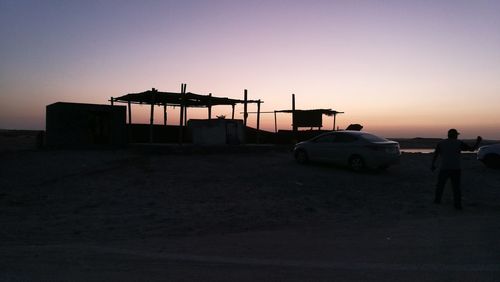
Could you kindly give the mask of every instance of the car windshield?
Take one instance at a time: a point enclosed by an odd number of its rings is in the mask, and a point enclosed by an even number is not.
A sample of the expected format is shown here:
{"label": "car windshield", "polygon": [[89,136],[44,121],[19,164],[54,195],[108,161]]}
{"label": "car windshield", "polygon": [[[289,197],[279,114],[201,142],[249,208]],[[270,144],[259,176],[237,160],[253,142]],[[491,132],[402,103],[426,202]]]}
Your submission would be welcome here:
{"label": "car windshield", "polygon": [[375,135],[365,133],[361,135],[362,138],[368,141],[375,142],[383,142],[390,141],[386,139]]}

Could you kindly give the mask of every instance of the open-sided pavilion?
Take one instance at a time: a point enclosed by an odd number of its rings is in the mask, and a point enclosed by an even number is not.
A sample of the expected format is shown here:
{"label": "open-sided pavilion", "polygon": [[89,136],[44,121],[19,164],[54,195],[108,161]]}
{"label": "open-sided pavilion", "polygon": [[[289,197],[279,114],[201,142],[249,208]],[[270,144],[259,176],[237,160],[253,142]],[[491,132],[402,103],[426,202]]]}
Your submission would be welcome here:
{"label": "open-sided pavilion", "polygon": [[249,112],[252,113],[256,113],[259,115],[263,113],[269,114],[274,113],[275,129],[275,133],[279,132],[278,131],[277,124],[277,113],[288,113],[292,114],[292,126],[294,134],[296,134],[299,127],[307,127],[312,128],[316,127],[320,130],[322,126],[323,128],[322,117],[324,115],[329,116],[333,116],[333,126],[332,130],[336,130],[336,116],[339,114],[345,114],[342,112],[330,109],[314,109],[302,110],[296,109],[295,104],[295,94],[292,94],[292,109],[286,110],[278,110],[262,112]]}
{"label": "open-sided pavilion", "polygon": [[244,98],[243,100],[212,96],[212,94],[204,95],[186,92],[187,84],[181,84],[181,92],[161,92],[154,88],[140,93],[131,93],[118,97],[111,97],[110,101],[112,106],[115,103],[127,103],[128,125],[132,125],[132,104],[146,104],[151,106],[150,115],[150,128],[149,141],[153,143],[154,110],[155,106],[162,106],[164,115],[163,123],[167,126],[167,107],[171,106],[180,108],[179,115],[179,142],[182,143],[183,139],[183,128],[187,122],[188,108],[208,108],[208,119],[212,119],[212,107],[217,106],[224,105],[232,107],[232,112],[231,119],[234,119],[235,104],[244,104],[243,122],[246,127],[248,114],[248,104],[257,104],[257,130],[259,130],[260,124],[260,104],[264,102],[260,100],[248,100],[248,94],[246,88],[244,91]]}

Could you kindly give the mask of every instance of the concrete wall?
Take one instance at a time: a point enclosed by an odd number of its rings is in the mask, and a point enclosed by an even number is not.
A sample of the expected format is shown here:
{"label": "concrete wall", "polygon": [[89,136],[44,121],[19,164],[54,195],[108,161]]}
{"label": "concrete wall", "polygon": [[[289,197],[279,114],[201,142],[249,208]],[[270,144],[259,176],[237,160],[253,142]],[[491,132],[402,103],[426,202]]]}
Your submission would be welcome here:
{"label": "concrete wall", "polygon": [[79,147],[103,145],[113,145],[118,146],[127,144],[126,111],[126,106],[117,106],[75,103],[57,102],[46,107],[46,145],[54,147]]}
{"label": "concrete wall", "polygon": [[233,145],[245,143],[244,125],[242,120],[218,119],[214,119],[210,120],[188,120],[188,127],[191,133],[192,141],[193,144],[206,145]]}

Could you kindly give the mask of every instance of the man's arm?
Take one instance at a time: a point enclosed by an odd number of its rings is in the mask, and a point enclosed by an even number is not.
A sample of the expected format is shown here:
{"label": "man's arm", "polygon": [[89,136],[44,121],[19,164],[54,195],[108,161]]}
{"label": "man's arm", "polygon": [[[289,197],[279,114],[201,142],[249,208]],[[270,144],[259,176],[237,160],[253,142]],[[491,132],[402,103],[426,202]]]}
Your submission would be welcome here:
{"label": "man's arm", "polygon": [[478,149],[482,140],[482,138],[481,136],[477,136],[475,144],[472,147],[467,144],[463,142],[462,142],[461,146],[461,150],[464,151],[474,151]]}

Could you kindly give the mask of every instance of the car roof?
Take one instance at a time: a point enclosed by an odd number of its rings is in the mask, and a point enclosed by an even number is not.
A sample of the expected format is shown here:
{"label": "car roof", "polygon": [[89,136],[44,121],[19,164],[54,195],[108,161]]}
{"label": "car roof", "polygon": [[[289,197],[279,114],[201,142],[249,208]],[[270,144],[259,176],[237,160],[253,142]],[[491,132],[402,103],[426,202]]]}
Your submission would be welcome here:
{"label": "car roof", "polygon": [[368,134],[375,135],[367,132],[351,130],[335,130],[337,131],[332,131],[321,134],[320,136],[323,135],[325,135],[339,133],[347,133],[353,135],[357,135],[357,136],[365,134]]}
{"label": "car roof", "polygon": [[[338,130],[334,131],[330,131],[316,136],[308,140],[314,140],[321,137],[336,134],[341,133],[345,133],[352,136],[360,137],[363,135],[371,135],[382,139],[386,139],[386,138],[376,135],[375,134],[363,131],[349,130]],[[389,141],[391,140],[386,140]]]}

